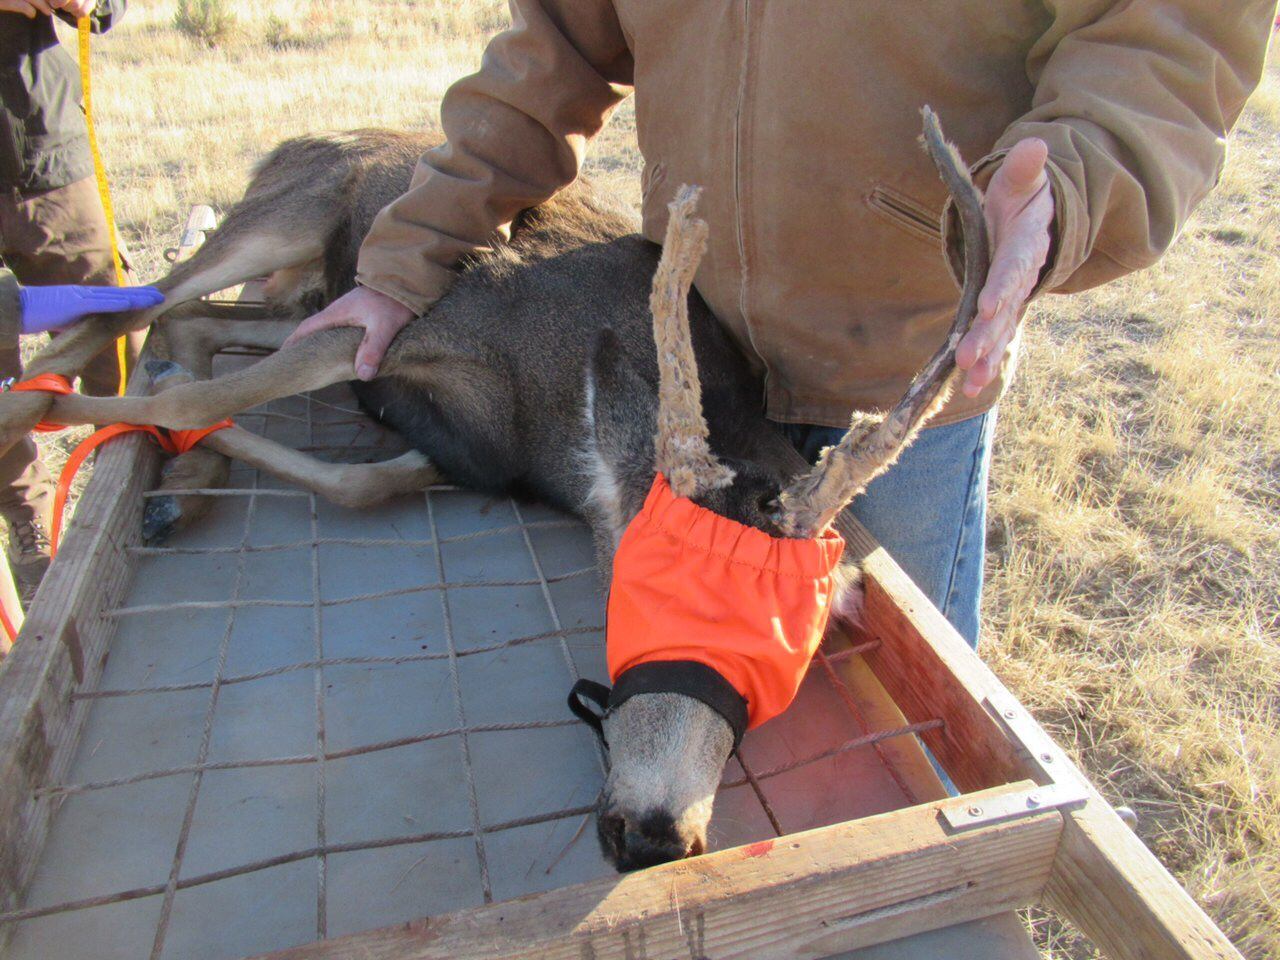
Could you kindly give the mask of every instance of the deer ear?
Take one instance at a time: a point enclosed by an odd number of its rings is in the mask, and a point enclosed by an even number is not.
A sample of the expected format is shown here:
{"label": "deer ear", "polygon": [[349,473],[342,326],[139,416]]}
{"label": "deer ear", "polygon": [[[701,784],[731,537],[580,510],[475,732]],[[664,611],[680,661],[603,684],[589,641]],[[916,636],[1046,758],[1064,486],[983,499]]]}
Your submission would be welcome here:
{"label": "deer ear", "polygon": [[731,484],[735,473],[715,459],[708,445],[709,432],[702,411],[701,389],[689,325],[688,298],[696,269],[706,249],[708,229],[705,222],[693,217],[701,189],[683,185],[668,208],[669,218],[661,256],[653,282],[650,301],[659,372],[659,404],[655,442],[655,468],[666,476],[673,492],[679,497],[693,497]]}
{"label": "deer ear", "polygon": [[888,469],[947,400],[958,377],[954,353],[961,339],[968,333],[977,314],[977,301],[990,267],[989,241],[981,197],[955,147],[944,139],[936,114],[925,106],[923,143],[952,197],[960,217],[964,243],[964,280],[958,307],[946,341],[911,382],[905,394],[885,416],[855,414],[849,430],[839,443],[825,450],[812,471],[793,480],[780,495],[774,521],[787,536],[813,537],[830,524],[838,513],[876,477]]}

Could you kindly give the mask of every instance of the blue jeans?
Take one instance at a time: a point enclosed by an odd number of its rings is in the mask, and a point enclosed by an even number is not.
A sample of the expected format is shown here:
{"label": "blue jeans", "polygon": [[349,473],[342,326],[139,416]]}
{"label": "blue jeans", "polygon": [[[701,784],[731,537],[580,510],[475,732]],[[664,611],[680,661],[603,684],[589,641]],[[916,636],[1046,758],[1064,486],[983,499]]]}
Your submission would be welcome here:
{"label": "blue jeans", "polygon": [[[889,471],[874,481],[849,507],[850,513],[868,529],[973,648],[977,648],[984,559],[987,482],[996,413],[992,412],[953,424],[924,430]],[[840,428],[782,424],[785,434],[806,458],[813,462],[823,448],[836,444],[846,431]]]}

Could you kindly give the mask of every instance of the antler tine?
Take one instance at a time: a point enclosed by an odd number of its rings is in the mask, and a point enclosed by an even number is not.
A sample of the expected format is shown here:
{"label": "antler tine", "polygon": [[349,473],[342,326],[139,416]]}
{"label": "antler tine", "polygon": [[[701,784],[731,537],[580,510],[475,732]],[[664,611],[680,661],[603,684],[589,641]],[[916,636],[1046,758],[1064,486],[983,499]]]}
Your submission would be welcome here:
{"label": "antler tine", "polygon": [[658,418],[655,440],[655,467],[666,476],[675,495],[689,498],[732,483],[734,473],[714,458],[707,441],[709,431],[702,413],[701,388],[689,326],[688,297],[693,278],[707,244],[708,227],[704,221],[693,217],[701,191],[698,187],[682,186],[668,208],[670,214],[661,257],[655,274],[650,301],[660,377]]}
{"label": "antler tine", "polygon": [[812,537],[827,526],[844,507],[874,479],[890,467],[947,400],[959,375],[955,363],[955,348],[970,329],[977,312],[977,301],[990,267],[990,249],[982,199],[955,147],[945,140],[935,113],[925,106],[923,143],[948,189],[960,216],[964,245],[964,275],[960,301],[946,341],[911,382],[905,394],[886,416],[855,414],[849,431],[838,444],[825,450],[812,471],[794,480],[780,495],[777,523],[788,536]]}

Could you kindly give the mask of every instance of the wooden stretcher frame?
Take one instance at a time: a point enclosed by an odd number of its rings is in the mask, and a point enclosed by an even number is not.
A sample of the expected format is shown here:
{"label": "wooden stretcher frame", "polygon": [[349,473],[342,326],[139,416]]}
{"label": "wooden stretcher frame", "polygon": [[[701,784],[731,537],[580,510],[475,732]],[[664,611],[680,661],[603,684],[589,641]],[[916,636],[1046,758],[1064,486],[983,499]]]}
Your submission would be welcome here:
{"label": "wooden stretcher frame", "polygon": [[[862,707],[890,723],[945,721],[921,737],[963,795],[614,877],[273,953],[270,960],[500,960],[809,958],[825,956],[1039,903],[1064,915],[1113,960],[1204,960],[1241,955],[895,563],[863,530],[848,547],[864,561],[866,598],[863,626],[849,640],[868,649],[833,666],[865,702]],[[132,577],[132,547],[139,543],[144,492],[154,486],[162,456],[157,447],[135,433],[106,446],[17,642],[0,668],[0,913],[17,908],[34,871],[56,803],[39,792],[66,775],[90,701],[70,696],[98,684],[114,624],[101,613],[118,605]],[[918,783],[931,779],[919,750],[888,747],[901,772]],[[178,256],[199,242],[199,220],[194,210]],[[145,389],[136,376],[129,391]]]}

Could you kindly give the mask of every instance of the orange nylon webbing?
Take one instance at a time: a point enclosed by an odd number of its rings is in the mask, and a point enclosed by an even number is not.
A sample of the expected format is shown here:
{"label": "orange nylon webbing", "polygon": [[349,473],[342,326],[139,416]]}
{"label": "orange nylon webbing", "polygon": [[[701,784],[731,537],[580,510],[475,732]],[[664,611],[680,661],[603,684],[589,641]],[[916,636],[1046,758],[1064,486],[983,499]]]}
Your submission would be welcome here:
{"label": "orange nylon webbing", "polygon": [[[90,435],[72,451],[60,475],[55,494],[52,525],[50,533],[51,556],[56,555],[61,532],[63,512],[74,477],[90,453],[99,446],[115,437],[134,432],[143,432],[152,436],[165,451],[173,455],[186,453],[212,433],[235,425],[229,418],[209,427],[190,430],[167,430],[150,425],[119,423],[108,425]],[[6,389],[12,392],[40,392],[67,395],[74,391],[68,378],[58,374],[46,373],[10,385]],[[0,607],[0,625],[11,642],[16,640],[17,632],[6,612]],[[66,425],[42,421],[33,428],[38,432],[54,432],[66,429]]]}
{"label": "orange nylon webbing", "polygon": [[[65,395],[72,393],[73,389],[69,379],[61,375],[50,373],[46,373],[33,377],[28,380],[12,384],[8,389],[12,392],[44,392]],[[66,428],[64,425],[41,421],[33,428],[35,432],[56,432]]]}
{"label": "orange nylon webbing", "polygon": [[18,632],[1,603],[0,603],[0,627],[2,627],[11,645],[16,641]]}
{"label": "orange nylon webbing", "polygon": [[148,433],[167,452],[173,455],[186,453],[210,434],[235,425],[229,418],[207,428],[169,431],[150,425],[118,423],[104,427],[89,436],[75,448],[69,457],[60,475],[55,494],[52,527],[50,533],[51,555],[56,555],[60,538],[63,513],[73,479],[87,457],[96,448],[111,439],[132,432]]}

